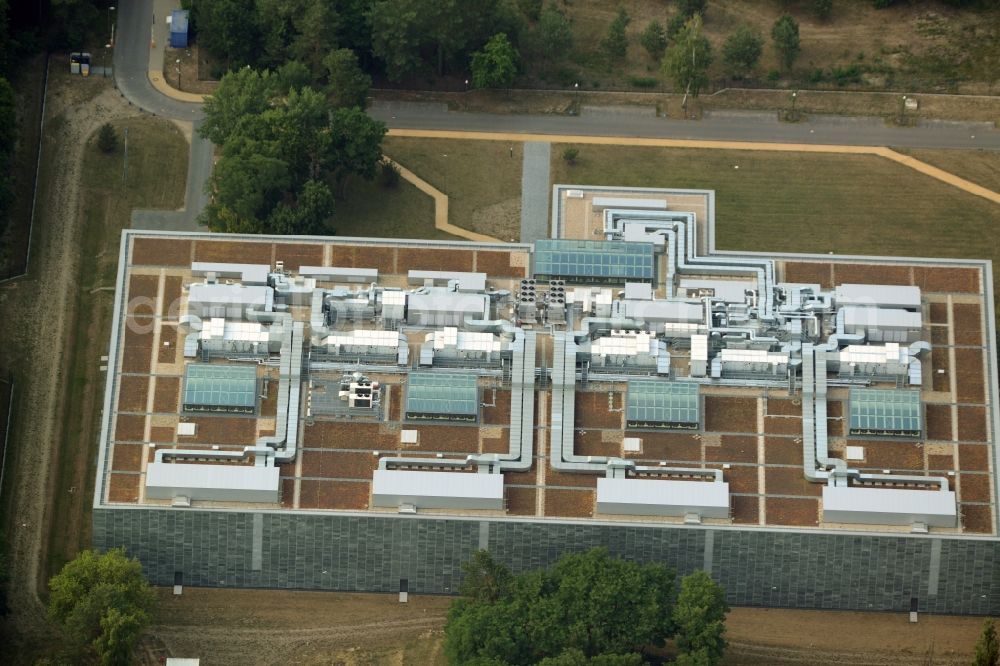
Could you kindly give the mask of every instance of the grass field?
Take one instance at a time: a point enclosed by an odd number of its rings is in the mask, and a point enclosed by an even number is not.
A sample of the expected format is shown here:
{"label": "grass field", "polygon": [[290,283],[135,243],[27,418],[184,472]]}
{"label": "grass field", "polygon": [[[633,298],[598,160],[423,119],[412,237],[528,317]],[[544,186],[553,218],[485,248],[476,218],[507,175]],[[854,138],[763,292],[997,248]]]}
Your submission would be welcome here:
{"label": "grass field", "polygon": [[379,184],[352,177],[347,185],[345,199],[336,201],[334,215],[331,226],[336,235],[390,238],[417,238],[441,240],[459,240],[454,236],[437,230],[434,225],[434,204],[432,199],[418,190],[412,185],[401,180],[395,188],[386,188]]}
{"label": "grass field", "polygon": [[449,197],[449,221],[456,226],[506,240],[519,238],[520,229],[521,171],[523,154],[521,143],[513,143],[513,157],[510,143],[494,141],[475,141],[386,137],[383,149],[386,154],[444,193]]}
{"label": "grass field", "polygon": [[916,149],[905,149],[899,151],[959,176],[984,187],[1000,193],[1000,152],[983,150]]}
{"label": "grass field", "polygon": [[785,252],[832,252],[840,254],[883,254],[903,256],[1000,259],[1000,240],[994,232],[995,221],[1000,214],[999,206],[884,159],[871,156],[829,155],[743,151],[643,148],[581,145],[577,165],[569,166],[559,158],[564,146],[553,146],[553,182],[572,184],[593,184],[715,189],[716,195],[716,244],[720,249]]}
{"label": "grass field", "polygon": [[64,490],[54,496],[48,543],[47,575],[54,574],[80,550],[90,547],[89,520],[83,519],[91,501],[96,460],[96,437],[103,396],[104,373],[99,371],[100,356],[107,353],[121,230],[128,227],[132,208],[153,208],[174,209],[183,204],[189,146],[173,123],[151,118],[137,118],[113,123],[120,137],[129,128],[128,178],[122,183],[123,151],[105,155],[96,147],[96,137],[91,137],[86,148],[82,172],[85,176],[81,188],[81,221],[83,232],[82,262],[76,300],[78,318],[69,359],[69,381],[64,403],[66,408],[53,487]]}

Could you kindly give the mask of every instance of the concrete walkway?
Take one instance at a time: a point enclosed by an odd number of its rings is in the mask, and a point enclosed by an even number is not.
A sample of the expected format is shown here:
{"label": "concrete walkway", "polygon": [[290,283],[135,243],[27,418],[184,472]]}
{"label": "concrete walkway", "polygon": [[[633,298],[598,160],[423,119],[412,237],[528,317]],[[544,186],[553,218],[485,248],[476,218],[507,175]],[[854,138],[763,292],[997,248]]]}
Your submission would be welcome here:
{"label": "concrete walkway", "polygon": [[433,198],[435,205],[435,227],[439,230],[471,241],[495,243],[504,242],[496,238],[470,231],[452,224],[448,221],[448,197],[408,169],[387,157],[383,158],[396,166],[399,170],[402,178],[414,185],[421,191]]}
{"label": "concrete walkway", "polygon": [[529,141],[524,143],[522,174],[521,217],[520,242],[525,243],[549,237],[548,226],[551,145],[548,141]]}
{"label": "concrete walkway", "polygon": [[914,158],[885,147],[840,145],[697,140],[604,136],[559,135],[518,133],[477,132],[433,130],[415,130],[393,129],[388,132],[389,136],[478,140],[519,141],[527,142],[543,140],[555,143],[564,143],[706,149],[711,149],[838,154],[871,155],[888,159],[969,193],[1000,204],[1000,193],[991,190]]}

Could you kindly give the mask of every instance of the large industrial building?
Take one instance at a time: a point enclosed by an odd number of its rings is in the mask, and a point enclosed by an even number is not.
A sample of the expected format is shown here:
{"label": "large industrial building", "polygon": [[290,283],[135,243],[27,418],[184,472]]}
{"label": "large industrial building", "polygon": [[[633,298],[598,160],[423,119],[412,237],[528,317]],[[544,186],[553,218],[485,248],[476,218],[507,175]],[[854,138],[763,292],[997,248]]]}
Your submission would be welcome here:
{"label": "large industrial building", "polygon": [[126,546],[157,584],[378,591],[453,592],[471,552],[484,547],[517,571],[547,564],[566,552],[599,545],[630,559],[663,561],[683,573],[703,567],[725,585],[731,604],[802,607],[1000,614],[1000,538],[997,497],[997,368],[990,262],[722,252],[714,248],[714,194],[708,191],[555,186],[551,238],[530,244],[124,232],[94,504],[94,546]]}

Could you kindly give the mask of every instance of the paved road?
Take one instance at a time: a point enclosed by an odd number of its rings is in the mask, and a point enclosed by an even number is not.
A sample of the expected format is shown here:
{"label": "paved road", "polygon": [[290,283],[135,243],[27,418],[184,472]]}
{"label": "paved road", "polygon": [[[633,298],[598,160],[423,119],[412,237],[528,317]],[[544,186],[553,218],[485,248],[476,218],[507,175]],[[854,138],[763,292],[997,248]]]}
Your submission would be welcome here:
{"label": "paved road", "polygon": [[1000,132],[982,123],[934,122],[911,128],[887,127],[880,118],[815,117],[806,122],[794,124],[778,122],[775,114],[752,112],[717,113],[699,121],[673,120],[629,113],[594,113],[573,117],[558,115],[511,115],[449,112],[438,104],[375,102],[370,114],[392,128],[615,136],[734,141],[940,148],[979,148],[1000,150]]}
{"label": "paved road", "polygon": [[[114,57],[116,84],[125,97],[133,104],[156,115],[168,118],[193,122],[196,130],[202,119],[202,105],[177,101],[165,96],[154,89],[148,78],[148,69],[153,0],[131,0],[118,3],[118,29]],[[207,203],[204,185],[212,170],[213,145],[193,132],[184,211],[180,213],[168,211],[134,211],[133,227],[151,229],[198,230],[195,219]]]}
{"label": "paved road", "polygon": [[[1000,132],[984,123],[929,122],[914,128],[888,127],[878,118],[814,117],[805,122],[794,124],[777,122],[775,114],[756,112],[717,112],[699,121],[670,120],[626,110],[605,109],[575,117],[556,115],[510,115],[449,112],[444,104],[377,102],[369,113],[392,128],[669,138],[682,139],[880,146],[1000,150]],[[138,106],[157,115],[175,119],[193,121],[197,127],[202,118],[200,105],[174,100],[157,91],[148,80],[150,40],[154,0],[131,0],[118,4],[118,37],[114,58],[116,83],[125,97]],[[195,218],[208,201],[203,189],[212,169],[212,145],[195,134],[190,155],[185,211],[181,213],[138,211],[132,221],[146,228],[196,229]]]}

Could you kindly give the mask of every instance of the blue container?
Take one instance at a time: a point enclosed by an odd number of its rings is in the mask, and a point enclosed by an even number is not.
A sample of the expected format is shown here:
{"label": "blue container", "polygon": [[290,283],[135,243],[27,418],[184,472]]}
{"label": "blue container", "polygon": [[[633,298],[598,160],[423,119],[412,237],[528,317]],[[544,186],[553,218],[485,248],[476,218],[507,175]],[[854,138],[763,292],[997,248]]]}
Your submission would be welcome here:
{"label": "blue container", "polygon": [[188,44],[189,10],[174,10],[171,15],[170,36],[170,46],[173,48],[186,48]]}

